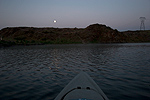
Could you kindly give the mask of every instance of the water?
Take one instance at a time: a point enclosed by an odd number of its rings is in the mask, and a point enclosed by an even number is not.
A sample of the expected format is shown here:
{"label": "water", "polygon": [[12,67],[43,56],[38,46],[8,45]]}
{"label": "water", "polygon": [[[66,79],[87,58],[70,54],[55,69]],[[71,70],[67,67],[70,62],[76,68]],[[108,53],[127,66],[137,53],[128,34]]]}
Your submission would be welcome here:
{"label": "water", "polygon": [[71,79],[77,75],[80,71],[84,71],[90,75],[96,82],[108,97],[111,100],[150,100],[150,43],[136,43],[132,44],[128,43],[129,44],[81,44],[59,45],[45,45],[23,46],[16,46],[4,48],[0,48],[0,100],[4,100],[21,99],[26,100],[30,99],[41,100],[53,100],[57,95]]}

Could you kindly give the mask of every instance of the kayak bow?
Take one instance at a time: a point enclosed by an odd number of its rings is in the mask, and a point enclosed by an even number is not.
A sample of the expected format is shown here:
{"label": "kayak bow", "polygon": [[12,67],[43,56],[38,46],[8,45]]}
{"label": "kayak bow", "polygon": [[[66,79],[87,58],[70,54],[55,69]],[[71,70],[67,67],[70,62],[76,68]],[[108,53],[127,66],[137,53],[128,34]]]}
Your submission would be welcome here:
{"label": "kayak bow", "polygon": [[100,88],[90,76],[84,72],[80,72],[75,78],[71,80],[69,84],[61,91],[55,99],[56,100],[108,100],[107,96],[104,93]]}

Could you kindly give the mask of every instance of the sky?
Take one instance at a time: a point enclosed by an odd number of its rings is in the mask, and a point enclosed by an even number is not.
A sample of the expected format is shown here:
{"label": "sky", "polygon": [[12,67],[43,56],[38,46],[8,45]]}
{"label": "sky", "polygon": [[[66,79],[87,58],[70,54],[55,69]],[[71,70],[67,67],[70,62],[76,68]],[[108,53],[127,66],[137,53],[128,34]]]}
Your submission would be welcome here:
{"label": "sky", "polygon": [[[92,24],[98,23],[99,24],[104,24],[114,29],[116,29],[120,31],[131,30],[139,30],[141,22],[139,18],[141,17],[145,17],[146,19],[144,23],[145,25],[146,30],[150,30],[150,0],[0,0],[0,29],[7,27],[44,27],[73,28],[77,27],[78,28],[84,28]],[[54,21],[55,20],[58,22],[54,23]]]}

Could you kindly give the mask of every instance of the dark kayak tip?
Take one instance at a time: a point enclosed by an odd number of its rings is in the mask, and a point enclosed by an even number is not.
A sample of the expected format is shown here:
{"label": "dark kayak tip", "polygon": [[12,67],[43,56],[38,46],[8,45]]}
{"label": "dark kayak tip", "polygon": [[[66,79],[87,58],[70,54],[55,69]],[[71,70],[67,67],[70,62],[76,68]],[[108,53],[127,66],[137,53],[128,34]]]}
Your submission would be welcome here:
{"label": "dark kayak tip", "polygon": [[69,83],[58,95],[54,100],[109,100],[102,90],[100,88],[90,76],[84,72],[80,72],[76,77],[72,79]]}

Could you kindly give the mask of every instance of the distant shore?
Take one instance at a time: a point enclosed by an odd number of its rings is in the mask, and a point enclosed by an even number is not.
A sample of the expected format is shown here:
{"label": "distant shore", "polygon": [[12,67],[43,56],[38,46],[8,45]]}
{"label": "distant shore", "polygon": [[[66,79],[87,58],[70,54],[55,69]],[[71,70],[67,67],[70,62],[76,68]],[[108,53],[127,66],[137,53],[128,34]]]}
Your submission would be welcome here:
{"label": "distant shore", "polygon": [[140,31],[130,31],[120,32],[116,29],[113,29],[105,25],[97,24],[89,25],[89,26],[85,28],[44,28],[26,27],[11,27],[5,28],[0,30],[0,46],[22,45],[33,45],[52,44],[74,44],[81,43],[79,44],[94,43],[135,43],[146,42],[150,42],[150,30]]}

